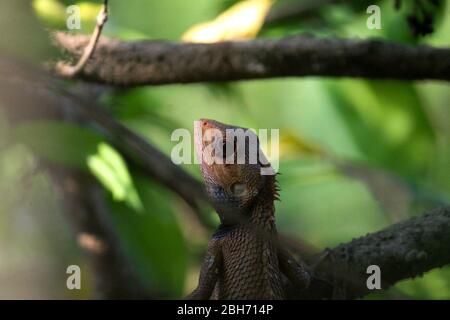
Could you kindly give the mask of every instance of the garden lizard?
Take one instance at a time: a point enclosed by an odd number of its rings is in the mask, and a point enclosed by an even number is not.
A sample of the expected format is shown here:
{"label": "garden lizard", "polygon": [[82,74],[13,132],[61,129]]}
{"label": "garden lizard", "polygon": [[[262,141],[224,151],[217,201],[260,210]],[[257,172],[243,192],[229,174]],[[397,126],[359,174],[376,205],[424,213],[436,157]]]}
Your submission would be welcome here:
{"label": "garden lizard", "polygon": [[[221,224],[210,240],[205,258],[201,268],[198,286],[186,299],[286,299],[286,280],[300,290],[306,289],[309,283],[310,275],[304,265],[295,261],[289,253],[279,245],[276,227],[274,202],[279,197],[275,173],[263,175],[261,169],[272,169],[259,147],[259,141],[255,133],[244,128],[223,124],[213,120],[203,119],[195,123],[195,140],[196,150],[209,199],[220,218]],[[239,129],[245,133],[242,144],[235,133]],[[252,161],[252,150],[257,152],[256,161]],[[237,159],[243,154],[242,160]]]}

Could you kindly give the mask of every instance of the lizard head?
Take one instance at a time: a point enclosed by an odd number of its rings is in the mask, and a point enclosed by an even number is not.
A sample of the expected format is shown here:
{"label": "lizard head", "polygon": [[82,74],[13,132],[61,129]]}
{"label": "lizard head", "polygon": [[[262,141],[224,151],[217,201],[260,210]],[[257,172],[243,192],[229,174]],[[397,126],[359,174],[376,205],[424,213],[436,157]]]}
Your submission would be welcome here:
{"label": "lizard head", "polygon": [[195,122],[195,147],[201,170],[206,186],[208,195],[223,224],[233,224],[249,216],[255,202],[264,200],[273,205],[273,201],[277,196],[277,190],[274,173],[268,175],[266,171],[271,169],[270,165],[259,147],[259,140],[255,133],[248,129],[221,123],[213,120],[202,119]]}

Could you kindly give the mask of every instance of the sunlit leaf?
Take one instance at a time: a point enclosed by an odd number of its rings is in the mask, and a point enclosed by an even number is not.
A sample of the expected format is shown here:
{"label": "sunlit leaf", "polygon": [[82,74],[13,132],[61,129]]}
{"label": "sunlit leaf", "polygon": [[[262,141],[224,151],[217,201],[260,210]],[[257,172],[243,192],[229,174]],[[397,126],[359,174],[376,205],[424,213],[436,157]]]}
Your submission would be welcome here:
{"label": "sunlit leaf", "polygon": [[110,191],[115,201],[124,201],[126,198],[126,191],[124,186],[120,182],[114,172],[104,160],[97,156],[91,156],[88,160],[88,165],[91,171],[98,179],[106,189]]}
{"label": "sunlit leaf", "polygon": [[82,19],[88,21],[95,21],[101,9],[102,5],[103,4],[99,4],[90,2],[80,2],[76,4],[79,6]]}
{"label": "sunlit leaf", "polygon": [[221,14],[213,21],[197,24],[192,27],[182,36],[182,40],[188,42],[192,42],[209,43],[230,40],[236,40],[251,39],[256,37],[264,22],[266,16],[274,1],[275,0],[246,0],[236,4]]}
{"label": "sunlit leaf", "polygon": [[137,193],[125,162],[119,153],[110,146],[102,142],[98,147],[98,153],[88,157],[88,165],[92,173],[96,176],[106,189],[112,193],[114,200],[125,202],[137,211],[142,211],[142,203]]}
{"label": "sunlit leaf", "polygon": [[38,17],[52,25],[63,24],[65,20],[66,10],[65,6],[60,3],[59,1],[55,0],[33,0],[33,7]]}
{"label": "sunlit leaf", "polygon": [[[69,7],[56,0],[33,0],[33,7],[38,17],[51,27],[58,28],[65,28],[66,24],[66,19],[70,16],[66,9]],[[94,27],[96,20],[101,8],[101,4],[89,2],[76,2],[72,4],[78,6],[80,14],[81,28],[84,31],[89,31]]]}

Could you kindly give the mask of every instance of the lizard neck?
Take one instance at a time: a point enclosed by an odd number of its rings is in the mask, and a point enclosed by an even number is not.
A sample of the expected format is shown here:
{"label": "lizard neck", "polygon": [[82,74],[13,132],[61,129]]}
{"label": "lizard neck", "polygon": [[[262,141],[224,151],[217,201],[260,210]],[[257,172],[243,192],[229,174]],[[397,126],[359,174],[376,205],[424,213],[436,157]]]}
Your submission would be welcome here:
{"label": "lizard neck", "polygon": [[239,226],[256,226],[261,230],[265,230],[271,232],[276,232],[275,217],[275,210],[274,201],[278,199],[278,190],[274,176],[266,176],[266,182],[254,200],[251,206],[247,208],[243,211],[233,215],[229,214],[219,214],[221,221],[221,223],[217,231],[217,235],[224,234],[233,229]]}

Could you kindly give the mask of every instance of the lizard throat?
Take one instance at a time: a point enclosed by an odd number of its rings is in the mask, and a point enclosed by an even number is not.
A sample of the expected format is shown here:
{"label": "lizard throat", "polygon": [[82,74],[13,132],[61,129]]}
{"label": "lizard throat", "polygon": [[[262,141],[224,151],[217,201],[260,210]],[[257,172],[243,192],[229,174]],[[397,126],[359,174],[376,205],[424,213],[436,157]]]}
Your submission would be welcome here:
{"label": "lizard throat", "polygon": [[249,224],[254,225],[267,230],[272,230],[275,226],[275,212],[274,201],[278,199],[278,195],[276,185],[275,178],[271,177],[256,197],[250,206],[246,208],[239,208],[235,206],[231,207],[225,207],[216,208],[221,222],[219,229],[231,229],[237,226]]}

